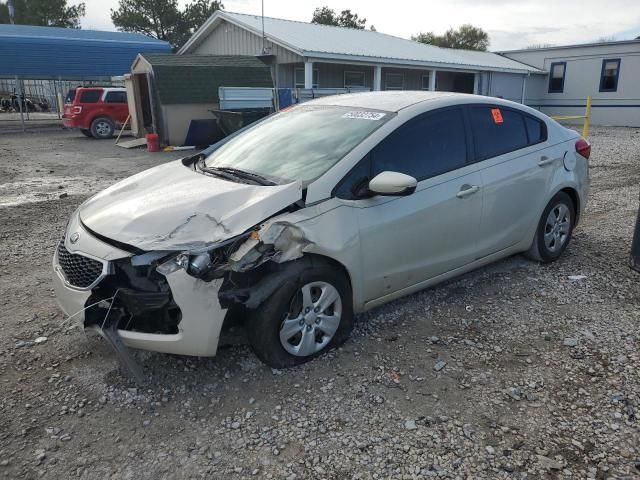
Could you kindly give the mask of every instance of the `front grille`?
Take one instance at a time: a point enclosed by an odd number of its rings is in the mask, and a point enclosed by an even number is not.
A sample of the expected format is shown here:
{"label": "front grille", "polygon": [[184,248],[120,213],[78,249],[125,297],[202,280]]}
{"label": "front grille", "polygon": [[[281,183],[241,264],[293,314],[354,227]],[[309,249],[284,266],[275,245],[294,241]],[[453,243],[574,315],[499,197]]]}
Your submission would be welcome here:
{"label": "front grille", "polygon": [[72,286],[79,288],[86,288],[92,285],[99,278],[103,271],[103,266],[102,262],[87,257],[82,255],[69,252],[65,247],[63,238],[58,245],[57,250],[59,264],[63,272],[67,282]]}

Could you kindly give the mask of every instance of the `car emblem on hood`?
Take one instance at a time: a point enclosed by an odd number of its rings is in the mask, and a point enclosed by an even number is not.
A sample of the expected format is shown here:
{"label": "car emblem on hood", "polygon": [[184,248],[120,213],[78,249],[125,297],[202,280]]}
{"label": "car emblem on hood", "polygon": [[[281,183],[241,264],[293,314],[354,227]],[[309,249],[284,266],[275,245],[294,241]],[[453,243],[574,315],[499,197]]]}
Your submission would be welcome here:
{"label": "car emblem on hood", "polygon": [[71,244],[75,244],[79,240],[79,236],[80,236],[78,232],[74,232],[69,238]]}

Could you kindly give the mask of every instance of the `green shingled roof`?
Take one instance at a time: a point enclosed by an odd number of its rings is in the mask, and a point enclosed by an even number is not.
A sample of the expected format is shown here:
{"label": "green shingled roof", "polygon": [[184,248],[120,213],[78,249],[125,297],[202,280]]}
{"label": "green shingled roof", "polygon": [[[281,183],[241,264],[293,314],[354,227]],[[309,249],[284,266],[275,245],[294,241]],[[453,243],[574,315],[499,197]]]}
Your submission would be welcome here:
{"label": "green shingled roof", "polygon": [[179,104],[212,103],[218,102],[218,90],[219,86],[232,87],[273,87],[270,68],[253,56],[223,56],[147,54],[142,57],[152,65],[156,90],[162,104]]}

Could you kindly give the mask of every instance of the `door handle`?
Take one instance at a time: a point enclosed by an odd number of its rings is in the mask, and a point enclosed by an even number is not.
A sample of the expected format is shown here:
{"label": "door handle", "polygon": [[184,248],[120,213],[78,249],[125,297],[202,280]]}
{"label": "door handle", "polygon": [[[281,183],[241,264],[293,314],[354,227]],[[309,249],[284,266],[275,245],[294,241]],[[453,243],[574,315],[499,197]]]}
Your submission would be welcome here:
{"label": "door handle", "polygon": [[538,161],[538,166],[543,167],[544,167],[551,164],[556,160],[552,158],[548,158],[547,156],[542,156],[539,162]]}
{"label": "door handle", "polygon": [[474,185],[464,184],[456,195],[459,198],[464,198],[473,194],[479,191],[480,187],[478,185]]}

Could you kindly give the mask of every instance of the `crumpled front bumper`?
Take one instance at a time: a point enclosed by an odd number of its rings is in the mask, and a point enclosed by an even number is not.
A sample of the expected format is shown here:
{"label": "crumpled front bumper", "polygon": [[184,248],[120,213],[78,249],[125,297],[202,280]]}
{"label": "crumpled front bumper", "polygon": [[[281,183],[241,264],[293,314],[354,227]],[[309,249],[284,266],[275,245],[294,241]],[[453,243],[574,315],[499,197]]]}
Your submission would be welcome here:
{"label": "crumpled front bumper", "polygon": [[[181,318],[176,334],[147,333],[117,328],[117,333],[125,345],[129,347],[174,354],[201,356],[212,356],[216,354],[220,332],[227,311],[220,306],[218,292],[222,283],[222,278],[207,283],[191,276],[181,269],[166,275],[173,299],[181,312]],[[57,250],[53,258],[53,282],[57,301],[63,312],[74,321],[86,328],[84,311],[88,306],[92,292],[72,287],[65,280],[64,274],[59,264]],[[104,252],[104,243],[90,236],[86,231],[81,231],[82,245],[81,250],[66,240],[65,245],[68,250],[74,253],[82,252],[98,258],[110,257],[114,255],[98,255]],[[105,317],[108,310],[104,307]],[[95,325],[90,327],[96,329]]]}
{"label": "crumpled front bumper", "polygon": [[222,279],[207,282],[191,277],[183,270],[178,270],[166,276],[175,302],[182,312],[182,318],[176,334],[154,334],[123,330],[117,330],[125,344],[130,347],[166,353],[197,356],[215,356],[221,329],[227,311],[221,307],[218,298],[218,292],[222,283]]}

